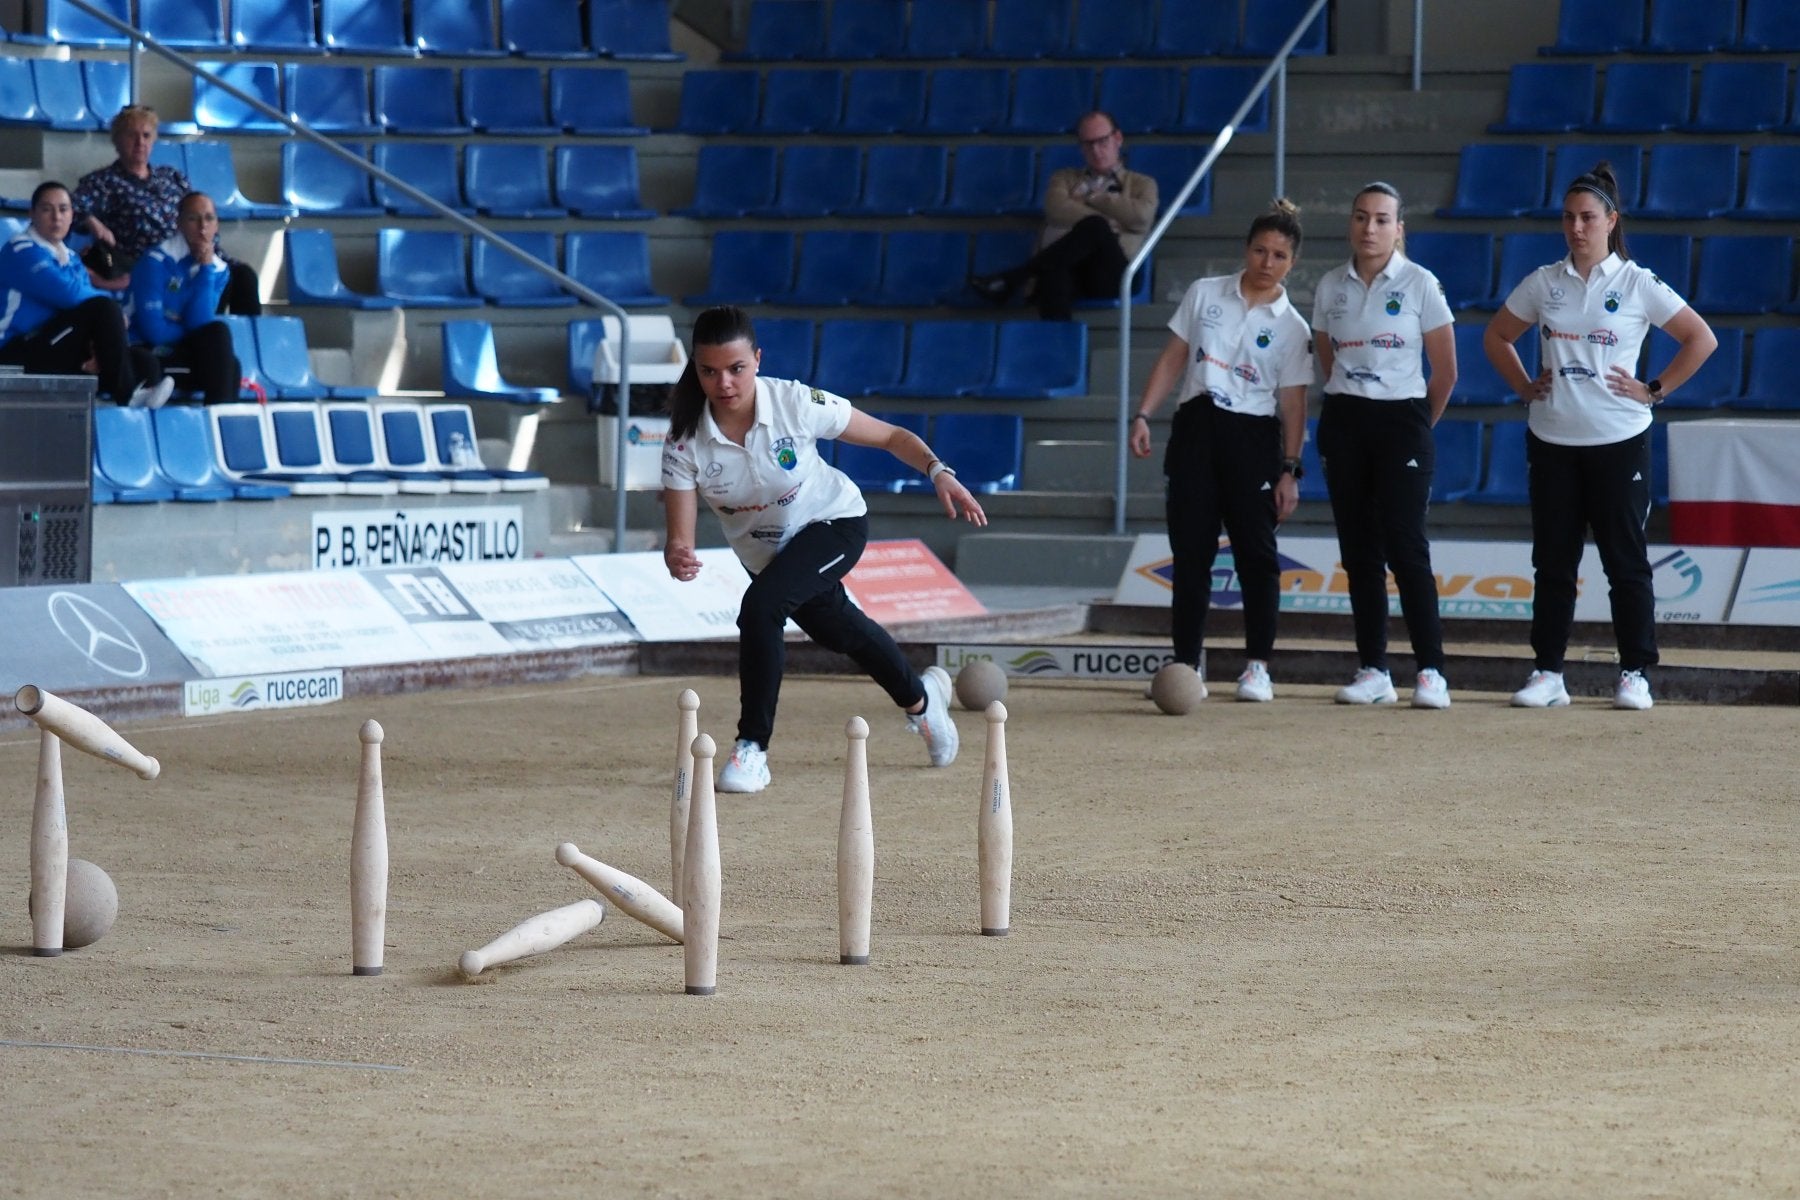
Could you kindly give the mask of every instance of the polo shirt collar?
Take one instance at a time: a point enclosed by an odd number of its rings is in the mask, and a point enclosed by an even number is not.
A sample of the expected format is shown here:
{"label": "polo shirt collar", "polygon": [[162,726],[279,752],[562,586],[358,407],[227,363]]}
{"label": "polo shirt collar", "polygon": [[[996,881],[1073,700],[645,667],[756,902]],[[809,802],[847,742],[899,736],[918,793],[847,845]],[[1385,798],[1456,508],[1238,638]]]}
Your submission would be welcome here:
{"label": "polo shirt collar", "polygon": [[1263,304],[1257,304],[1250,301],[1243,290],[1242,283],[1245,271],[1241,270],[1235,274],[1233,284],[1235,292],[1247,311],[1253,311],[1259,307],[1266,307],[1273,311],[1279,311],[1288,299],[1284,285],[1278,285],[1278,293],[1273,299]]}
{"label": "polo shirt collar", "polygon": [[[1624,261],[1614,252],[1609,252],[1605,258],[1595,265],[1591,273],[1592,277],[1607,279],[1623,267]],[[1562,262],[1563,271],[1580,279],[1579,273],[1572,263],[1572,256],[1566,255]]]}

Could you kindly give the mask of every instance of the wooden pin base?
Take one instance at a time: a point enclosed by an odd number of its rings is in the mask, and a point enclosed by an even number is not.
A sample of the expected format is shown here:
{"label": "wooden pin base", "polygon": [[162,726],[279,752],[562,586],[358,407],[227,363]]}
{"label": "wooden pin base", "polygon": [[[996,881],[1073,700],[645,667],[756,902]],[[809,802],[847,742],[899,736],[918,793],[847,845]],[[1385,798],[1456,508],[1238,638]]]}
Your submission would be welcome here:
{"label": "wooden pin base", "polygon": [[716,986],[694,986],[690,985],[685,988],[686,994],[692,996],[713,996],[716,992]]}
{"label": "wooden pin base", "polygon": [[980,929],[983,936],[998,937],[1003,937],[1008,936],[1009,931],[1009,927],[997,928],[985,928]]}
{"label": "wooden pin base", "polygon": [[840,955],[840,963],[844,965],[864,965],[868,964],[870,960],[868,955]]}
{"label": "wooden pin base", "polygon": [[353,969],[353,975],[359,977],[372,977],[381,975],[383,970],[381,966],[366,967],[364,966],[355,966]]}
{"label": "wooden pin base", "polygon": [[56,957],[63,955],[63,948],[59,947],[53,948],[34,948],[32,952],[34,957]]}

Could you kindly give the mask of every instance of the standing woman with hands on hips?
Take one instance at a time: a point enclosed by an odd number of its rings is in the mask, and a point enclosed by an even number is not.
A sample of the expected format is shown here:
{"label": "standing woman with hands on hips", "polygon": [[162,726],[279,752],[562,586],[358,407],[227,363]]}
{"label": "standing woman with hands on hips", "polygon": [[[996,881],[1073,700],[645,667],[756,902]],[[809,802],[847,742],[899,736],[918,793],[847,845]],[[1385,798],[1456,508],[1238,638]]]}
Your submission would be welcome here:
{"label": "standing woman with hands on hips", "polygon": [[[1494,367],[1528,405],[1527,449],[1535,579],[1531,640],[1536,668],[1511,704],[1535,709],[1569,704],[1562,669],[1577,597],[1577,571],[1590,527],[1607,577],[1620,669],[1612,706],[1622,709],[1649,709],[1653,703],[1646,671],[1658,662],[1654,623],[1654,598],[1644,530],[1651,505],[1650,427],[1653,407],[1691,378],[1718,345],[1710,327],[1678,294],[1649,270],[1629,260],[1623,234],[1617,181],[1604,161],[1572,182],[1563,199],[1563,231],[1570,251],[1566,259],[1538,268],[1516,287],[1487,327],[1483,347]],[[1662,328],[1679,343],[1679,351],[1658,377],[1644,381],[1634,376],[1640,349],[1651,324]],[[1533,324],[1540,327],[1543,370],[1535,380],[1527,374],[1513,344]]]}
{"label": "standing woman with hands on hips", "polygon": [[1275,527],[1297,508],[1307,389],[1314,378],[1308,325],[1289,302],[1283,283],[1299,256],[1303,236],[1295,207],[1283,198],[1250,224],[1241,272],[1194,281],[1168,324],[1172,334],[1152,369],[1131,422],[1130,449],[1140,459],[1152,450],[1150,419],[1171,391],[1178,397],[1164,459],[1167,523],[1172,555],[1172,641],[1175,661],[1199,670],[1220,530],[1227,532],[1243,599],[1247,664],[1236,684],[1238,700],[1264,702],[1274,698],[1268,665],[1274,645],[1280,586]]}
{"label": "standing woman with hands on hips", "polygon": [[[1435,448],[1432,430],[1446,406],[1457,376],[1453,319],[1436,276],[1404,255],[1404,211],[1397,189],[1377,181],[1364,187],[1354,198],[1350,224],[1351,260],[1324,275],[1315,294],[1313,322],[1316,355],[1327,384],[1317,437],[1349,589],[1360,668],[1352,682],[1335,694],[1339,704],[1383,704],[1398,700],[1387,664],[1388,570],[1391,564],[1413,649],[1417,674],[1411,701],[1414,708],[1440,709],[1449,707],[1437,589],[1425,524],[1434,474]],[[1432,371],[1428,385],[1421,367],[1427,359]]]}
{"label": "standing woman with hands on hips", "polygon": [[767,759],[785,662],[784,627],[790,617],[820,646],[850,656],[906,712],[910,728],[924,737],[932,767],[948,767],[956,757],[960,740],[950,713],[950,680],[941,667],[915,673],[889,634],[851,602],[841,582],[864,551],[868,533],[867,504],[854,482],[820,457],[817,443],[828,438],[886,450],[930,479],[947,517],[985,526],[987,517],[973,495],[917,435],[857,411],[844,398],[798,382],[758,377],[761,354],[750,316],[735,306],[702,311],[694,324],[692,358],[670,397],[671,425],[661,460],[666,514],[665,565],[675,580],[694,580],[703,565],[694,550],[698,491],[717,515],[727,541],[752,578],[740,605],[740,714],[737,741],[716,785],[722,792],[757,793],[771,782]]}

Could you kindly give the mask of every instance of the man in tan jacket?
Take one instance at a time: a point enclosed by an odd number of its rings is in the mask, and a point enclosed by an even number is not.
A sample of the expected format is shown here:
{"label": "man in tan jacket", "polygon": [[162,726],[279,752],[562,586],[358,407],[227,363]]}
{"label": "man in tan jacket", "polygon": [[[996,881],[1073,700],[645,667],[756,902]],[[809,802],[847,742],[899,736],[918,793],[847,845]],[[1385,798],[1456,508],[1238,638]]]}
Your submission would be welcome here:
{"label": "man in tan jacket", "polygon": [[1135,254],[1156,216],[1158,196],[1155,178],[1125,169],[1122,160],[1123,136],[1110,114],[1094,110],[1077,122],[1076,133],[1086,167],[1061,169],[1052,174],[1046,186],[1046,221],[1037,252],[1030,260],[1001,273],[971,278],[970,287],[995,304],[1004,304],[1029,282],[1035,282],[1033,297],[1043,320],[1069,320],[1075,299],[1113,297],[1131,255]]}

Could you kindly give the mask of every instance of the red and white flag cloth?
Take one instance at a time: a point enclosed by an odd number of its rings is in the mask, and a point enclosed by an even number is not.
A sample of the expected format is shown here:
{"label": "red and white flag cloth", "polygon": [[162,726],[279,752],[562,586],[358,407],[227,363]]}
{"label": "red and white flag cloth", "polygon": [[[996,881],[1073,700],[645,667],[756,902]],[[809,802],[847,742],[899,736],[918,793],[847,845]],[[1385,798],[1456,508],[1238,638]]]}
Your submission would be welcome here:
{"label": "red and white flag cloth", "polygon": [[1800,547],[1800,421],[1704,420],[1669,424],[1669,479],[1671,530],[1674,542],[1705,545]]}

